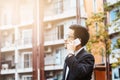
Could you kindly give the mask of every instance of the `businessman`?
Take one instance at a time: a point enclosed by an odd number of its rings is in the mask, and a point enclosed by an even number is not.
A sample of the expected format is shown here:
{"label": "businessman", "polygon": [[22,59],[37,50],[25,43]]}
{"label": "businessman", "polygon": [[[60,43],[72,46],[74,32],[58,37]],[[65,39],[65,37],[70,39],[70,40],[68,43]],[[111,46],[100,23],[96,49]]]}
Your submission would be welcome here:
{"label": "businessman", "polygon": [[69,27],[70,28],[67,35],[66,34],[65,45],[68,53],[69,53],[66,58],[65,61],[63,72],[63,76],[62,80],[91,80],[91,78],[94,66],[94,59],[93,55],[87,52],[84,48],[87,43],[89,39],[89,34],[86,28],[81,26],[82,25],[74,24]]}

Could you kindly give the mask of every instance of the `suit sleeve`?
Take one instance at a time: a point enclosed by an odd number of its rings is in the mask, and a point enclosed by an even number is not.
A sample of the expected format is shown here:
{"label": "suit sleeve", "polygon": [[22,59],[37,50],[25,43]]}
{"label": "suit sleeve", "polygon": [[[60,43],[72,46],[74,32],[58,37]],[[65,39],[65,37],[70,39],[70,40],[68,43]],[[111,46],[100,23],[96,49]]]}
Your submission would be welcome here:
{"label": "suit sleeve", "polygon": [[88,55],[84,55],[80,60],[78,58],[77,60],[75,56],[73,56],[66,58],[66,60],[65,61],[69,68],[69,70],[76,78],[76,76],[80,78],[80,77],[84,77],[85,76],[93,71],[94,63],[94,57],[90,54],[86,54]]}

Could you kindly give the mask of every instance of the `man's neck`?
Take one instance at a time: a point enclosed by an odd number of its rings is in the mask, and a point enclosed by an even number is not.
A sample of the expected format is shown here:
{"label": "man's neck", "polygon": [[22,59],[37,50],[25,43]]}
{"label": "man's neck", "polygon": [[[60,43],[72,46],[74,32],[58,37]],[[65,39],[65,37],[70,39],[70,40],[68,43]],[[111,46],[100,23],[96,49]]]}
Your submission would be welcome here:
{"label": "man's neck", "polygon": [[81,48],[83,47],[79,45],[79,46],[76,47],[75,51],[77,51]]}
{"label": "man's neck", "polygon": [[75,50],[75,55],[76,55],[85,47],[78,47],[76,51]]}

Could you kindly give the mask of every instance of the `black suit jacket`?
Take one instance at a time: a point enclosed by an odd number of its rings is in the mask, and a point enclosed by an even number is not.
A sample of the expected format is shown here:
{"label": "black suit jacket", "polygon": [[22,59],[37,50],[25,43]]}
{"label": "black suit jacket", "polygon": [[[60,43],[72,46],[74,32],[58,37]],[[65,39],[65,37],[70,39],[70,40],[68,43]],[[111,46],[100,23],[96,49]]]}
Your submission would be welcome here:
{"label": "black suit jacket", "polygon": [[90,80],[91,78],[94,66],[94,59],[93,55],[87,52],[83,49],[75,56],[74,55],[70,57],[66,57],[65,62],[64,68],[63,71],[63,79],[61,80],[65,80],[66,69],[67,65],[69,68],[68,77],[67,75],[67,80]]}

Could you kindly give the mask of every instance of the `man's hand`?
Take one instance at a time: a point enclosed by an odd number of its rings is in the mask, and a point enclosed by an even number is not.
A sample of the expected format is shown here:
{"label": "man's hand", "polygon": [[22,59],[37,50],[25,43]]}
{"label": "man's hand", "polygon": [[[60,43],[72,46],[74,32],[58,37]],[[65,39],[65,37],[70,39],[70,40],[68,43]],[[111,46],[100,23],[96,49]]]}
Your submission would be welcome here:
{"label": "man's hand", "polygon": [[71,42],[67,44],[67,52],[70,53],[74,54],[75,49],[75,45]]}

